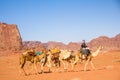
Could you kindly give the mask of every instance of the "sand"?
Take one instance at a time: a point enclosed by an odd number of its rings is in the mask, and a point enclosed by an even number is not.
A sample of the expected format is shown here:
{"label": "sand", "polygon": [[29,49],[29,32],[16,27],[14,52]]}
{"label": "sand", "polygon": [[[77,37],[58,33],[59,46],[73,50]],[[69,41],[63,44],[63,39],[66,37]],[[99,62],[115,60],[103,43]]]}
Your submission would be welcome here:
{"label": "sand", "polygon": [[[63,67],[60,67],[61,72],[55,71],[56,72],[47,73],[48,69],[46,65],[44,69],[45,71],[45,73],[39,74],[35,75],[33,71],[32,74],[27,76],[23,76],[25,75],[19,73],[19,58],[20,54],[14,54],[3,56],[1,54],[0,59],[0,80],[120,80],[120,51],[110,51],[106,53],[102,53],[98,55],[98,56],[93,59],[93,61],[95,65],[95,70],[92,70],[90,63],[87,68],[87,72],[83,71],[84,63],[82,64],[78,63],[75,67],[74,71],[71,71],[70,68],[72,66],[69,66],[69,68],[68,72],[64,72],[63,69]],[[31,68],[30,64],[28,61],[25,66],[25,69],[27,73],[28,73]],[[38,68],[40,72],[40,64],[38,64]],[[56,68],[52,68],[52,70],[56,70]]]}

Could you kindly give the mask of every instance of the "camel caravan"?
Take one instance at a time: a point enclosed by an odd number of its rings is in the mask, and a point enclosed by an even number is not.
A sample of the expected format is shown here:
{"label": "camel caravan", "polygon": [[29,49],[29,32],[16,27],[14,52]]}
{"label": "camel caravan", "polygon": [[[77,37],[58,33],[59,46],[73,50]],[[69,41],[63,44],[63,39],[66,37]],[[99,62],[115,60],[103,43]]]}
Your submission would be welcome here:
{"label": "camel caravan", "polygon": [[[20,72],[21,74],[24,73],[24,75],[28,75],[25,70],[24,67],[25,64],[28,60],[31,64],[32,63],[31,69],[29,74],[31,74],[32,71],[35,71],[36,75],[37,74],[44,72],[44,66],[46,65],[48,68],[48,72],[55,72],[52,69],[52,67],[54,67],[58,69],[59,72],[61,68],[61,65],[63,65],[64,71],[68,71],[68,65],[71,65],[71,70],[74,71],[74,69],[75,65],[81,63],[85,62],[84,69],[85,72],[87,70],[87,66],[90,61],[90,63],[93,69],[95,69],[94,65],[92,61],[92,59],[98,55],[100,51],[103,47],[101,46],[99,46],[96,50],[95,52],[89,51],[89,54],[85,55],[83,55],[81,50],[74,51],[65,49],[66,50],[61,49],[61,50],[57,48],[49,49],[44,49],[39,52],[38,52],[33,49],[26,50],[26,51],[21,54],[19,58],[19,62]],[[40,67],[37,64],[39,61],[40,63],[41,72],[38,71],[37,66]]]}

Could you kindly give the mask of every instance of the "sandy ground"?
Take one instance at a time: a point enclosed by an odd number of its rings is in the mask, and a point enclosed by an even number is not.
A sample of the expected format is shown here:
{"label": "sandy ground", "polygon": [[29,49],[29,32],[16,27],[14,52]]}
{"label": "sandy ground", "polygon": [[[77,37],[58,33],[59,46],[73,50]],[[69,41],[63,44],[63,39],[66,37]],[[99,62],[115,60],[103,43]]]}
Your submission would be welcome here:
{"label": "sandy ground", "polygon": [[[85,72],[83,70],[84,64],[80,64],[80,63],[75,66],[75,70],[74,72],[69,70],[68,72],[63,72],[65,71],[59,72],[55,72],[49,73],[44,73],[35,75],[34,72],[31,72],[34,74],[32,74],[28,76],[20,75],[19,72],[19,58],[20,54],[11,55],[7,56],[0,56],[0,80],[120,80],[120,51],[109,51],[111,52],[103,53],[99,54],[98,56],[93,59],[93,61],[95,65],[96,69],[94,70],[91,69],[91,65],[89,64],[87,68],[89,70]],[[26,73],[27,71],[28,73],[31,67],[28,61],[25,66]],[[45,66],[45,72],[48,70],[47,66],[46,68]],[[40,66],[38,65],[39,70],[40,70]],[[64,67],[59,68],[62,70],[63,68]],[[57,69],[53,68],[51,69],[55,70]],[[69,68],[71,67],[70,65]]]}

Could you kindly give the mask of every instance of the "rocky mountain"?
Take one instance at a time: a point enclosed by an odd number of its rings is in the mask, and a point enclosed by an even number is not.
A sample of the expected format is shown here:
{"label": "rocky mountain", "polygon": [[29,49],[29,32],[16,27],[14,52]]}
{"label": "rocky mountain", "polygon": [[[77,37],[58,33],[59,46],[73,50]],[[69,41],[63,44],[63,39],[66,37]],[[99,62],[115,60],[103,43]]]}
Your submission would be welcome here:
{"label": "rocky mountain", "polygon": [[36,49],[34,50],[39,51],[45,48],[46,48],[45,44],[44,44],[39,41],[24,41],[23,44],[23,50],[30,49]]}
{"label": "rocky mountain", "polygon": [[[88,43],[87,44],[90,48],[90,49],[94,51],[99,45],[102,45],[103,46],[103,50],[102,51],[116,50],[120,50],[120,34],[119,34],[114,37],[110,38],[105,36],[101,36],[92,40]],[[50,41],[46,43],[44,43],[37,41],[28,41],[26,42],[27,41],[23,42],[23,46],[27,48],[34,48],[32,47],[36,48],[40,47],[38,48],[44,48],[42,47],[50,49],[51,48],[57,47],[61,49],[66,49],[75,50],[79,50],[80,48],[81,43],[73,42],[71,42],[68,44],[67,45],[61,42]]]}
{"label": "rocky mountain", "polygon": [[0,23],[0,50],[5,50],[3,51],[8,50],[20,50],[22,47],[22,39],[17,26],[18,25],[12,24]]}
{"label": "rocky mountain", "polygon": [[94,50],[96,46],[102,45],[103,47],[104,52],[105,51],[112,50],[120,50],[120,34],[119,34],[114,37],[110,38],[105,36],[101,36],[92,40],[88,43],[91,49],[92,48]]}
{"label": "rocky mountain", "polygon": [[67,46],[68,49],[73,50],[79,50],[80,48],[80,43],[74,42],[70,42]]}
{"label": "rocky mountain", "polygon": [[67,47],[65,44],[61,42],[50,41],[46,43],[46,45],[48,49],[52,48],[57,47],[61,49],[66,49]]}

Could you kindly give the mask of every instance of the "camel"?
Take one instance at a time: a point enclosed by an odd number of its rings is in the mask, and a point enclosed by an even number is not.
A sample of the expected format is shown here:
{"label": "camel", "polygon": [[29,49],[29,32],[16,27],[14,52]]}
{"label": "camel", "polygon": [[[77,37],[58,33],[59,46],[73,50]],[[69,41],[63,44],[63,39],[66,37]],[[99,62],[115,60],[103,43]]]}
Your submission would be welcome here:
{"label": "camel", "polygon": [[[27,74],[24,69],[24,64],[25,66],[26,61],[30,61],[32,63],[32,67],[31,71],[32,71],[34,67],[35,70],[37,74],[38,73],[37,66],[37,62],[43,61],[42,62],[41,68],[43,71],[43,66],[45,65],[46,61],[47,57],[46,59],[46,54],[44,53],[40,54],[42,55],[37,56],[34,50],[30,49],[32,50],[28,50],[21,54],[19,58],[20,65],[19,63],[20,69],[20,73],[23,71],[26,76]],[[44,62],[43,60],[44,58]]]}
{"label": "camel", "polygon": [[46,63],[49,68],[49,72],[54,71],[50,69],[53,67],[51,66],[57,67],[55,68],[60,67],[59,54],[60,53],[52,53],[51,50],[47,50],[49,51],[45,54],[47,54],[47,58]]}
{"label": "camel", "polygon": [[[103,47],[101,46],[99,46],[95,52],[91,52],[90,55],[88,55],[85,59],[86,62],[84,67],[84,71],[88,70],[86,69],[89,62],[91,63],[91,66],[94,70],[95,68],[95,67],[93,63],[92,59],[98,55],[100,51]],[[77,51],[76,56],[75,54],[75,59],[73,67],[74,67],[75,64],[78,63],[79,60],[83,61],[82,57],[82,53],[79,52],[81,51]]]}
{"label": "camel", "polygon": [[49,53],[51,56],[51,62],[53,62],[53,66],[58,67],[60,67],[60,62],[59,58],[60,50],[58,49],[59,50],[54,49],[50,49],[49,52]]}
{"label": "camel", "polygon": [[72,69],[73,71],[73,68],[74,56],[72,55],[73,51],[65,50],[61,50],[61,52],[59,56],[60,63],[61,62],[62,62],[64,66],[64,70],[68,71],[67,70],[68,68],[68,64],[71,63]]}
{"label": "camel", "polygon": [[[64,66],[64,70],[67,70],[68,68],[68,63],[71,63],[71,65],[73,61],[72,60],[73,58],[72,51],[64,50],[59,50],[56,52],[55,53],[54,49],[50,49],[47,54],[48,55],[50,56],[48,58],[47,56],[47,61],[49,64],[50,69],[52,66],[54,66],[58,68],[60,68],[60,62],[62,62]],[[53,65],[52,64],[53,62]],[[57,69],[57,70],[58,70],[59,69]]]}

